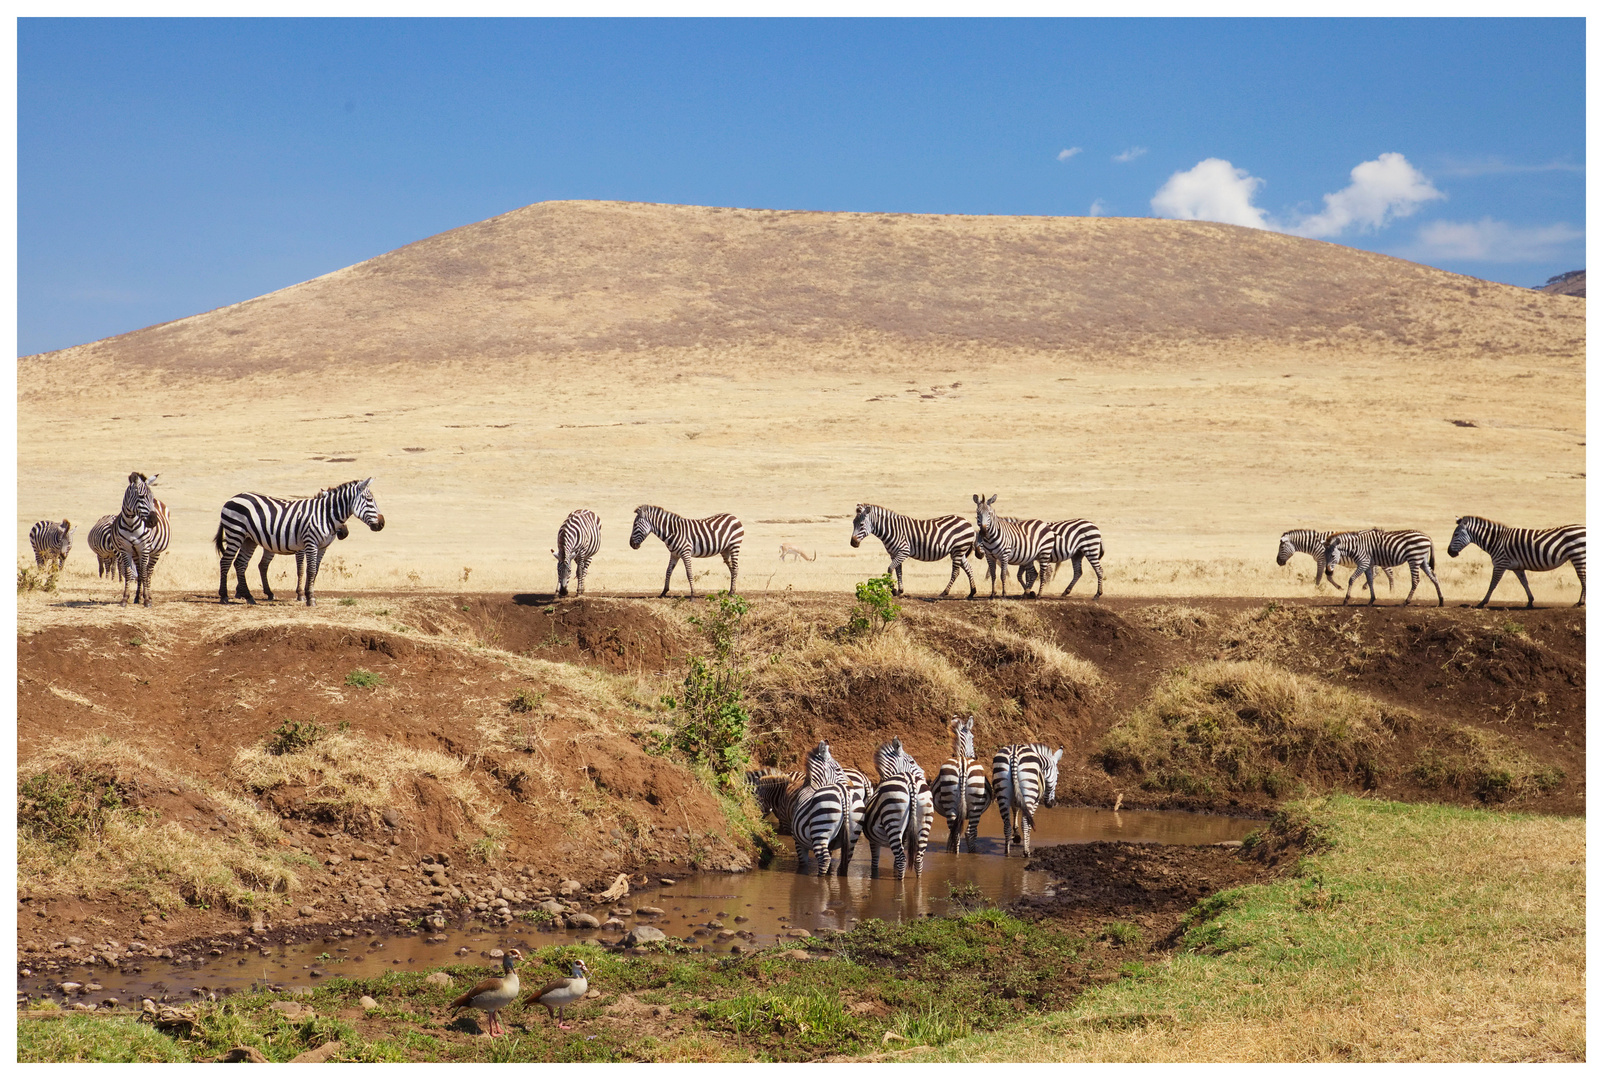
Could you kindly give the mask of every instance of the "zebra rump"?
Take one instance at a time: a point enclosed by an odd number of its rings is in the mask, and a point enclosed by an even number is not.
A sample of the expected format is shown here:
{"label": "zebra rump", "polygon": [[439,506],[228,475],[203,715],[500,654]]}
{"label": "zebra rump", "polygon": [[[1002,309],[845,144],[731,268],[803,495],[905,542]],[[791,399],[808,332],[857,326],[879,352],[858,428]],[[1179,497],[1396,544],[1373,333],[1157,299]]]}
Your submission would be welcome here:
{"label": "zebra rump", "polygon": [[958,851],[960,835],[965,837],[968,853],[974,853],[977,846],[977,832],[980,819],[992,800],[991,782],[983,765],[974,758],[973,735],[974,718],[971,714],[966,721],[953,716],[947,727],[953,736],[953,754],[941,766],[931,789],[933,809],[948,822],[949,833],[946,851],[952,854]]}
{"label": "zebra rump", "polygon": [[599,549],[601,524],[598,515],[587,509],[580,509],[570,513],[559,528],[556,547],[552,552],[558,567],[558,596],[565,597],[569,594],[568,583],[571,562],[576,571],[578,595],[583,595],[585,580],[591,560]]}
{"label": "zebra rump", "polygon": [[1056,569],[1064,560],[1072,563],[1074,575],[1062,594],[1068,596],[1083,574],[1082,561],[1088,561],[1096,575],[1098,584],[1093,600],[1100,598],[1103,593],[1103,574],[1101,563],[1105,553],[1099,528],[1088,519],[1070,519],[1046,523],[1052,537],[1050,549],[1041,556],[1037,571],[1030,566],[1021,567],[1019,577],[1021,586],[1028,590],[1031,584],[1025,575],[1038,576],[1040,581],[1038,595],[1042,593],[1055,574]]}
{"label": "zebra rump", "polygon": [[1534,595],[1525,576],[1526,571],[1551,571],[1570,563],[1576,572],[1581,588],[1580,598],[1575,606],[1584,606],[1586,546],[1585,526],[1578,524],[1565,525],[1543,530],[1516,528],[1475,516],[1463,516],[1456,521],[1453,537],[1447,549],[1449,556],[1455,558],[1470,544],[1481,547],[1492,559],[1492,575],[1487,594],[1476,608],[1485,608],[1505,571],[1512,570],[1527,594],[1527,608],[1535,608]]}
{"label": "zebra rump", "polygon": [[59,522],[47,520],[36,522],[29,531],[29,538],[37,567],[44,568],[48,559],[53,571],[63,568],[72,545],[72,537],[76,530],[67,518]]}
{"label": "zebra rump", "polygon": [[1037,743],[1006,745],[994,754],[992,762],[992,783],[997,805],[1003,820],[1004,857],[1010,855],[1013,843],[1021,843],[1026,857],[1031,854],[1030,833],[1033,828],[1035,811],[1041,806],[1054,806],[1059,763],[1063,750],[1052,751],[1045,745]]}
{"label": "zebra rump", "polygon": [[805,873],[808,855],[814,859],[818,876],[828,875],[831,867],[831,851],[839,849],[838,873],[844,877],[852,853],[853,831],[851,825],[851,794],[841,768],[831,755],[827,742],[822,741],[808,754],[806,784],[796,795],[793,823],[793,833],[797,856],[797,873]]}
{"label": "zebra rump", "polygon": [[89,531],[87,540],[90,547],[97,557],[98,567],[98,577],[104,578],[108,573],[123,575],[123,570],[118,557],[114,533],[117,515],[105,515],[96,521]]}

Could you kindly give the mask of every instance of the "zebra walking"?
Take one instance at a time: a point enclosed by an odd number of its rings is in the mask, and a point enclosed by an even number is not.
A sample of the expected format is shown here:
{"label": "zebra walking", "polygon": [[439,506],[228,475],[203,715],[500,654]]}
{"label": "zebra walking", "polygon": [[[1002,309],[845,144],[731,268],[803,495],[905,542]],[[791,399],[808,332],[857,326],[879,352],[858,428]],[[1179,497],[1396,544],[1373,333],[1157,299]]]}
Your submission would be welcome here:
{"label": "zebra walking", "polygon": [[[251,556],[259,545],[264,553],[258,569],[266,599],[275,599],[268,580],[268,566],[274,554],[295,554],[297,558],[296,600],[304,599],[307,606],[314,606],[313,585],[324,553],[332,542],[349,534],[345,522],[354,515],[375,531],[383,530],[385,522],[370,491],[371,478],[326,489],[307,499],[283,499],[250,492],[238,494],[225,503],[213,544],[220,555],[220,603],[231,603],[227,590],[229,565],[234,566],[237,582],[235,596],[254,604],[245,576]],[[302,563],[304,559],[305,583],[302,589]]]}
{"label": "zebra walking", "polygon": [[856,549],[867,537],[878,537],[892,561],[886,573],[895,577],[897,596],[904,593],[902,565],[906,560],[936,562],[950,558],[952,565],[951,575],[940,596],[947,597],[960,569],[967,577],[970,585],[969,600],[977,594],[977,588],[969,555],[975,550],[976,528],[960,515],[948,515],[931,519],[915,519],[874,504],[857,504],[850,543]]}
{"label": "zebra walking", "polygon": [[866,807],[863,832],[870,845],[870,876],[878,877],[879,849],[888,846],[892,852],[896,879],[902,880],[910,860],[916,876],[921,876],[933,811],[933,802],[925,773],[903,748],[898,738],[878,748],[876,758],[879,781]]}
{"label": "zebra walking", "polygon": [[1542,530],[1515,528],[1475,516],[1465,516],[1457,519],[1455,530],[1447,550],[1450,557],[1456,558],[1469,544],[1476,544],[1492,557],[1492,575],[1487,594],[1476,607],[1485,608],[1505,571],[1512,570],[1528,596],[1527,608],[1535,608],[1534,596],[1526,578],[1526,571],[1547,571],[1561,568],[1567,561],[1572,565],[1580,582],[1581,594],[1576,606],[1584,606],[1586,550],[1585,527],[1577,523]]}
{"label": "zebra walking", "polygon": [[808,755],[806,763],[806,783],[796,795],[792,826],[797,858],[797,873],[804,873],[808,856],[815,860],[817,876],[827,875],[831,867],[831,850],[839,849],[838,873],[844,877],[851,857],[854,840],[851,807],[852,795],[841,768],[831,755],[827,742],[821,741]]}
{"label": "zebra walking", "polygon": [[[977,549],[991,561],[991,596],[996,596],[996,571],[1000,569],[1002,595],[1006,597],[1007,569],[1009,565],[1024,566],[1041,561],[1055,548],[1055,536],[1045,522],[1034,519],[1024,520],[999,517],[994,509],[998,494],[987,498],[977,494],[972,496],[976,505]],[[1025,596],[1032,595],[1026,589]]]}
{"label": "zebra walking", "polygon": [[130,580],[135,583],[134,602],[152,606],[151,579],[159,556],[167,549],[170,537],[170,521],[167,508],[152,492],[157,476],[148,477],[138,472],[131,472],[125,490],[121,511],[116,520],[113,534],[124,584],[122,605],[127,606]]}
{"label": "zebra walking", "polygon": [[1349,602],[1351,587],[1361,574],[1365,575],[1371,597],[1370,604],[1375,605],[1374,568],[1409,564],[1411,588],[1402,606],[1408,606],[1417,588],[1421,569],[1438,592],[1438,606],[1444,606],[1444,600],[1435,573],[1434,544],[1426,534],[1411,530],[1386,531],[1377,529],[1359,531],[1333,534],[1326,542],[1325,561],[1327,566],[1344,564],[1345,559],[1351,559],[1355,568],[1347,586],[1343,601],[1344,606]]}
{"label": "zebra walking", "polygon": [[44,568],[48,560],[52,571],[63,569],[72,545],[72,538],[76,530],[67,518],[59,522],[43,520],[33,525],[28,535],[37,567]]}
{"label": "zebra walking", "polygon": [[1040,806],[1052,807],[1055,803],[1059,763],[1063,750],[1061,746],[1055,753],[1042,743],[1009,745],[997,750],[992,759],[991,778],[997,806],[1003,819],[1004,857],[1010,855],[1013,843],[1022,843],[1025,858],[1031,854],[1030,833],[1034,826],[1034,815]]}
{"label": "zebra walking", "polygon": [[118,515],[107,515],[98,519],[88,532],[87,540],[98,561],[98,577],[104,578],[108,573],[122,575],[123,571],[119,560],[115,539],[115,525]]}
{"label": "zebra walking", "polygon": [[973,741],[974,716],[970,715],[965,721],[954,717],[947,723],[953,739],[952,754],[940,767],[932,789],[934,811],[946,819],[949,830],[947,853],[958,853],[960,835],[966,836],[967,852],[976,852],[978,826],[982,816],[993,800],[991,783],[983,764],[976,760]]}
{"label": "zebra walking", "polygon": [[649,535],[656,534],[671,553],[661,597],[668,595],[675,564],[683,560],[690,596],[695,597],[690,559],[720,555],[730,572],[729,594],[735,594],[738,571],[739,551],[745,530],[737,517],[726,513],[703,519],[688,519],[653,505],[643,505],[636,508],[630,539],[630,547],[637,550]]}
{"label": "zebra walking", "polygon": [[558,596],[565,597],[569,594],[568,583],[571,562],[576,571],[578,595],[583,595],[585,579],[591,560],[599,549],[601,524],[598,516],[587,508],[570,512],[559,529],[556,548],[551,551],[557,562],[558,574]]}
{"label": "zebra walking", "polygon": [[[1276,565],[1284,566],[1298,552],[1313,556],[1316,564],[1316,586],[1322,587],[1324,580],[1328,579],[1332,587],[1339,588],[1333,574],[1333,568],[1325,560],[1325,549],[1329,539],[1336,532],[1307,529],[1293,529],[1283,533],[1280,538]],[[1387,577],[1389,588],[1394,591],[1395,581],[1391,567],[1381,567]],[[1341,565],[1350,568],[1357,564],[1348,556]]]}
{"label": "zebra walking", "polygon": [[1072,519],[1046,523],[1052,535],[1052,544],[1039,561],[1038,571],[1029,566],[1021,567],[1019,577],[1021,586],[1028,590],[1030,586],[1026,573],[1039,578],[1038,595],[1042,594],[1060,564],[1065,561],[1072,561],[1074,575],[1062,594],[1068,596],[1082,576],[1082,561],[1088,561],[1096,575],[1098,584],[1093,600],[1099,599],[1103,593],[1103,574],[1101,563],[1105,551],[1099,528],[1087,519]]}

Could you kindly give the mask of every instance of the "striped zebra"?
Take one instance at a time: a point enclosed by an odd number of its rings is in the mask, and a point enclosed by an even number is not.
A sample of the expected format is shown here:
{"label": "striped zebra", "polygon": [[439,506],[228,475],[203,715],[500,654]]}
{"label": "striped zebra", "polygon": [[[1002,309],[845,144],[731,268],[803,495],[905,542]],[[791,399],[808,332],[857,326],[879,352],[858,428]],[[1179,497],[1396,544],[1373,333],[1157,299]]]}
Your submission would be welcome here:
{"label": "striped zebra", "polygon": [[916,875],[921,876],[933,812],[933,802],[926,777],[916,762],[902,747],[899,738],[878,748],[875,755],[879,781],[866,807],[863,834],[870,844],[870,877],[878,877],[879,849],[888,846],[892,851],[896,879],[903,880],[909,860]]}
{"label": "striped zebra", "polygon": [[1052,546],[1036,564],[1020,567],[1019,576],[1020,585],[1027,591],[1038,578],[1040,583],[1038,594],[1042,593],[1060,564],[1065,561],[1073,562],[1074,575],[1062,594],[1068,596],[1082,576],[1082,561],[1089,561],[1098,581],[1097,591],[1092,600],[1099,599],[1103,593],[1103,574],[1101,562],[1105,554],[1100,529],[1087,519],[1071,519],[1045,523],[1053,536]]}
{"label": "striped zebra", "polygon": [[1055,803],[1059,763],[1063,750],[1061,746],[1055,753],[1042,743],[1008,745],[996,751],[992,761],[991,778],[997,806],[1003,819],[1004,857],[1010,855],[1013,843],[1022,843],[1025,858],[1031,854],[1030,836],[1036,811],[1041,806],[1052,807]]}
{"label": "striped zebra", "polygon": [[953,737],[952,756],[941,765],[932,789],[934,811],[946,819],[949,830],[946,851],[954,854],[959,851],[959,835],[965,835],[968,853],[976,852],[978,826],[982,816],[993,800],[992,787],[984,765],[975,759],[973,739],[974,716],[970,715],[965,721],[954,716],[947,726]]}
{"label": "striped zebra", "polygon": [[[349,535],[345,522],[354,515],[375,531],[383,530],[385,522],[370,491],[371,479],[346,482],[304,499],[285,499],[247,492],[236,495],[225,503],[213,545],[220,555],[220,603],[231,603],[227,590],[229,565],[234,566],[237,582],[235,596],[254,604],[245,576],[251,556],[259,545],[264,553],[259,567],[263,591],[268,600],[275,599],[268,580],[268,566],[274,554],[294,554],[298,557],[296,599],[314,607],[313,586],[323,555],[334,540]],[[303,561],[305,582],[302,588]]]}
{"label": "striped zebra", "polygon": [[892,561],[886,573],[895,577],[897,595],[904,594],[902,564],[907,560],[936,562],[950,558],[952,565],[951,575],[940,596],[947,597],[960,569],[967,577],[970,585],[969,600],[977,594],[977,587],[969,557],[975,549],[976,528],[959,515],[948,515],[931,519],[915,519],[874,504],[857,504],[850,543],[855,549],[869,536],[879,537]]}
{"label": "striped zebra", "polygon": [[1526,571],[1546,571],[1560,568],[1567,562],[1572,564],[1581,585],[1580,598],[1575,606],[1585,606],[1585,527],[1579,523],[1540,530],[1515,528],[1475,516],[1465,516],[1457,519],[1455,530],[1447,550],[1450,557],[1456,558],[1469,544],[1476,544],[1492,557],[1492,575],[1488,592],[1476,608],[1485,608],[1505,570],[1512,570],[1528,596],[1527,608],[1535,608],[1534,596],[1526,578]]}
{"label": "striped zebra", "polygon": [[148,607],[152,604],[150,584],[157,561],[168,546],[170,538],[170,519],[166,505],[155,497],[152,489],[158,477],[132,472],[129,477],[120,512],[114,524],[113,537],[118,555],[119,570],[123,577],[124,589],[122,603],[125,607],[129,601],[129,583],[134,581],[134,601]]}
{"label": "striped zebra", "polygon": [[797,873],[805,873],[808,855],[815,861],[817,876],[827,875],[831,867],[831,850],[839,849],[838,874],[845,876],[852,852],[855,837],[852,825],[852,795],[841,768],[831,755],[827,742],[821,741],[808,755],[806,763],[806,782],[795,798],[792,826],[797,858]]}
{"label": "striped zebra", "polygon": [[776,832],[782,836],[792,835],[792,826],[796,796],[805,784],[805,774],[801,772],[783,772],[771,767],[746,772],[745,778],[762,815],[772,814],[777,821]]}
{"label": "striped zebra", "polygon": [[[1325,562],[1325,549],[1329,539],[1336,532],[1305,529],[1292,529],[1281,534],[1277,556],[1277,565],[1284,566],[1298,552],[1309,554],[1316,562],[1316,585],[1321,587],[1327,578],[1333,587],[1340,588],[1333,575],[1333,568]],[[1391,590],[1395,590],[1395,579],[1390,566],[1382,567]],[[1356,565],[1349,556],[1341,565],[1350,568]]]}
{"label": "striped zebra", "polygon": [[577,595],[583,595],[585,578],[591,561],[599,549],[601,524],[598,516],[587,508],[570,512],[559,529],[556,548],[551,551],[557,562],[558,574],[558,597],[565,597],[569,595],[568,582],[571,563],[575,570],[577,579]]}
{"label": "striped zebra", "polygon": [[28,535],[37,567],[44,568],[48,559],[52,571],[63,569],[72,545],[72,539],[76,529],[67,518],[59,522],[43,520],[33,525]]}
{"label": "striped zebra", "polygon": [[1325,557],[1326,565],[1342,565],[1346,559],[1351,559],[1355,568],[1347,586],[1343,601],[1344,606],[1349,602],[1351,587],[1361,574],[1366,576],[1372,605],[1376,603],[1373,574],[1376,567],[1388,567],[1408,563],[1411,577],[1411,588],[1402,606],[1408,606],[1417,588],[1421,569],[1438,592],[1438,606],[1444,606],[1444,600],[1435,574],[1434,543],[1425,533],[1411,530],[1388,531],[1377,529],[1334,533],[1326,542]]}
{"label": "striped zebra", "polygon": [[107,515],[98,519],[88,534],[88,544],[97,557],[98,567],[98,577],[104,578],[108,573],[121,576],[122,571],[115,542],[114,532],[117,515]]}
{"label": "striped zebra", "polygon": [[744,532],[741,522],[731,514],[719,514],[703,519],[688,519],[652,505],[643,505],[636,508],[630,539],[630,547],[637,550],[649,535],[656,534],[671,553],[661,597],[668,595],[675,564],[683,560],[690,596],[694,597],[694,584],[691,568],[691,557],[702,558],[720,555],[730,572],[729,594],[735,594],[738,571],[739,551]]}
{"label": "striped zebra", "polygon": [[[976,505],[977,550],[988,558],[991,571],[991,596],[996,596],[996,570],[1000,569],[1002,595],[1006,597],[1007,569],[1009,565],[1024,566],[1038,562],[1055,549],[1055,536],[1044,521],[1033,519],[1024,520],[1000,517],[993,511],[998,494],[986,498],[978,493],[972,497]],[[1032,595],[1026,589],[1025,596]]]}

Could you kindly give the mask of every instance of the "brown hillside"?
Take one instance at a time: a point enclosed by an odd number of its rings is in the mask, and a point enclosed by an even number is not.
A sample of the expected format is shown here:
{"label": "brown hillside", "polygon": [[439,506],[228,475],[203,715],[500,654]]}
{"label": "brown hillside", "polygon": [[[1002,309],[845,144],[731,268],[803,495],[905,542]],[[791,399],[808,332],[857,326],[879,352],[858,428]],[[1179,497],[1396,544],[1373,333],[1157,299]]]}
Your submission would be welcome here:
{"label": "brown hillside", "polygon": [[1144,219],[948,216],[747,210],[606,202],[540,203],[426,239],[343,270],[236,305],[68,350],[72,361],[219,374],[420,360],[477,363],[559,354],[823,344],[1002,348],[1108,357],[1177,343],[1464,349],[1474,353],[1572,354],[1585,336],[1583,303],[1477,280],[1337,245],[1220,224]]}

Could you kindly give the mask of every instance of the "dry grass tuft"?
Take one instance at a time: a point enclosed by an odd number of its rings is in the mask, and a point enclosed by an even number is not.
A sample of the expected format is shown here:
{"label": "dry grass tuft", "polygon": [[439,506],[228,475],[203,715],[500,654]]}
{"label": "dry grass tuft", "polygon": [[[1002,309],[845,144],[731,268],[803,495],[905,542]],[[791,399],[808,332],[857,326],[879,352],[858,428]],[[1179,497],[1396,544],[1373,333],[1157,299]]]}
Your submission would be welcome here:
{"label": "dry grass tuft", "polygon": [[1213,613],[1183,605],[1155,605],[1139,609],[1133,613],[1135,619],[1143,627],[1166,636],[1184,639],[1195,637],[1205,633],[1215,625],[1217,618]]}
{"label": "dry grass tuft", "polygon": [[1505,802],[1527,794],[1546,793],[1561,784],[1565,775],[1562,769],[1534,761],[1504,736],[1482,729],[1465,726],[1453,726],[1442,733],[1433,745],[1423,748],[1411,769],[1413,779],[1427,789],[1452,788],[1471,793],[1488,802]]}

